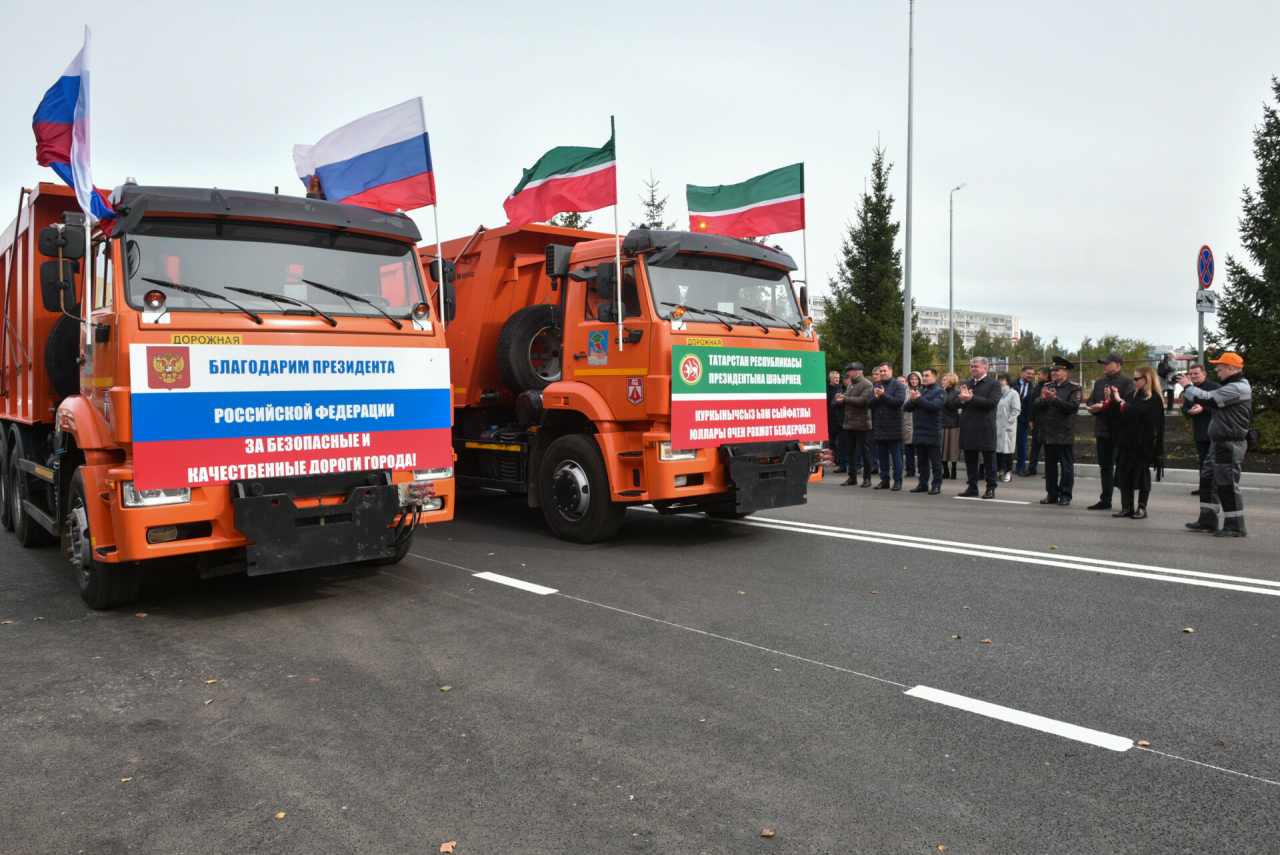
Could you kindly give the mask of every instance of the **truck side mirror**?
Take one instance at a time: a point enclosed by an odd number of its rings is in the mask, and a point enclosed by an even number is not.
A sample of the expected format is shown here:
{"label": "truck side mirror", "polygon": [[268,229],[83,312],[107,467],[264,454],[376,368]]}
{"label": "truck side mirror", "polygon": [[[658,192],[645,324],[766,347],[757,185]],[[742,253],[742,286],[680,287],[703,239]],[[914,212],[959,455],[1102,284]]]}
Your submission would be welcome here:
{"label": "truck side mirror", "polygon": [[612,302],[601,302],[596,306],[597,318],[601,323],[613,324],[618,322],[618,318],[615,309],[615,304]]}
{"label": "truck side mirror", "polygon": [[[456,295],[454,283],[456,279],[456,268],[453,261],[444,258],[443,262],[444,280],[439,289],[438,294],[439,303],[438,307],[438,313],[445,323],[452,321],[456,314]],[[433,282],[441,283],[440,273],[441,267],[440,258],[429,262],[429,273]]]}
{"label": "truck side mirror", "polygon": [[136,230],[148,208],[149,200],[146,195],[136,198],[131,205],[120,209],[117,215],[115,224],[112,228],[112,236],[121,236]]}
{"label": "truck side mirror", "polygon": [[800,291],[800,298],[801,310],[804,316],[808,317],[810,315],[809,308],[809,301],[807,288],[807,284],[801,286]]}
{"label": "truck side mirror", "polygon": [[441,287],[439,292],[440,300],[440,304],[438,308],[438,312],[446,324],[454,319],[456,312],[456,299],[455,288],[453,280],[449,277]]}
{"label": "truck side mirror", "polygon": [[79,304],[75,294],[74,274],[79,271],[79,264],[73,260],[63,260],[60,264],[57,260],[42,262],[40,271],[42,303],[46,311],[60,313],[64,310],[73,315],[79,315]]}
{"label": "truck side mirror", "polygon": [[614,318],[615,323],[618,316],[622,314],[622,302],[618,279],[616,273],[616,267],[613,261],[601,262],[597,265],[596,275],[598,292],[602,298],[612,298],[616,303],[614,307],[617,311]]}
{"label": "truck side mirror", "polygon": [[52,257],[57,258],[61,250],[61,257],[65,259],[82,259],[85,254],[85,234],[82,228],[70,228],[55,225],[42,229],[39,234],[39,250],[41,254]]}

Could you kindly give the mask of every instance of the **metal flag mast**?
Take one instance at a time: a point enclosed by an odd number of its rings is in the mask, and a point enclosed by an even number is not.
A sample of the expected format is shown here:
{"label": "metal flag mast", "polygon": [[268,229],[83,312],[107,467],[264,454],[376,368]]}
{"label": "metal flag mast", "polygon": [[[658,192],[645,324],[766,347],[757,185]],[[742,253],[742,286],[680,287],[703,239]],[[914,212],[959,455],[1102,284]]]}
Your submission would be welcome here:
{"label": "metal flag mast", "polygon": [[618,332],[618,348],[620,354],[623,349],[623,314],[624,310],[622,298],[623,292],[623,272],[620,260],[620,240],[618,206],[618,189],[616,134],[615,119],[611,114],[611,140],[614,146],[615,162],[615,198],[614,209],[615,231],[615,265],[616,289],[615,312],[617,316]]}
{"label": "metal flag mast", "polygon": [[914,0],[909,0],[909,64],[908,87],[908,129],[907,152],[905,255],[904,315],[903,324],[903,376],[909,376],[911,369],[912,307],[912,164],[913,142],[913,70],[914,48]]}
{"label": "metal flag mast", "polygon": [[[433,163],[431,177],[433,188],[433,201],[432,206],[436,243],[436,261],[438,274],[437,289],[439,313],[439,319],[443,328],[447,330],[448,323],[446,316],[444,300],[446,275],[443,256],[438,217],[438,187],[435,181]],[[425,111],[421,96],[418,96],[418,101],[424,129],[427,133],[429,151],[429,130],[425,118]]]}

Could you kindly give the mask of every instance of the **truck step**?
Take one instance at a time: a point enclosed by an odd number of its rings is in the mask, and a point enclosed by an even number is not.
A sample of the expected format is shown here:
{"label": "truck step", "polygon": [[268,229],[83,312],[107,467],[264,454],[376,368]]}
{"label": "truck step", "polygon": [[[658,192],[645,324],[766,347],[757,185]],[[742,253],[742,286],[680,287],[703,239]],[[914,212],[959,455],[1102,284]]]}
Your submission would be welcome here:
{"label": "truck step", "polygon": [[56,535],[60,534],[60,528],[53,518],[29,500],[24,500],[23,503],[24,508],[28,515],[43,528],[51,534]]}
{"label": "truck step", "polygon": [[55,483],[55,474],[54,470],[25,459],[20,459],[18,462],[19,468],[51,484]]}
{"label": "truck step", "polygon": [[643,451],[636,451],[626,451],[618,452],[618,456],[626,458],[643,457]]}

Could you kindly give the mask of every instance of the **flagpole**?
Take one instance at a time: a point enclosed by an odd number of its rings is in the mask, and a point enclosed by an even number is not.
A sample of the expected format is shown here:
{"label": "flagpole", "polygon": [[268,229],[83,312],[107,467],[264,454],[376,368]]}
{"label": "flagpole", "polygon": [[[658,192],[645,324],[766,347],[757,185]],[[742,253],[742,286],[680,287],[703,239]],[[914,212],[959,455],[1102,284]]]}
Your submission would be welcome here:
{"label": "flagpole", "polygon": [[617,316],[618,330],[618,349],[620,354],[623,349],[623,272],[620,259],[620,239],[618,205],[617,151],[616,144],[616,131],[614,117],[611,115],[611,138],[614,142],[615,160],[615,200],[614,209],[615,231],[615,263],[616,289],[615,312]]}
{"label": "flagpole", "polygon": [[[811,293],[808,288],[807,238],[807,227],[802,230],[802,250],[804,265],[805,278],[804,278],[806,297],[811,297]],[[808,299],[806,299],[806,304],[803,308],[806,315],[810,314],[808,303]]]}
{"label": "flagpole", "polygon": [[[444,286],[446,278],[438,218],[438,189],[434,177],[434,165],[433,162],[431,174],[433,187],[433,201],[432,205],[436,244],[436,257],[438,274],[437,291],[439,318],[443,328],[447,330],[447,322],[444,303]],[[421,95],[418,99],[424,129],[427,133],[429,152],[429,131],[425,118],[425,110]]]}

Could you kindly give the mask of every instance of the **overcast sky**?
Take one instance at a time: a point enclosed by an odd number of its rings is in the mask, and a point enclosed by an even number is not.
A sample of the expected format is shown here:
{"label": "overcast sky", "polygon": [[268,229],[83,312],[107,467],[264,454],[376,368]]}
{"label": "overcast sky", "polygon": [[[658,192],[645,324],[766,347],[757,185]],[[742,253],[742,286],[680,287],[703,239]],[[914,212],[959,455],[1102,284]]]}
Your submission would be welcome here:
{"label": "overcast sky", "polygon": [[[640,217],[641,182],[652,173],[670,195],[669,214],[687,228],[684,185],[734,183],[793,161],[806,163],[808,250],[814,284],[827,282],[878,140],[892,160],[896,218],[906,218],[908,0],[866,2],[430,3],[34,3],[0,0],[0,219],[9,223],[19,187],[57,178],[35,163],[31,117],[39,100],[81,47],[83,25],[92,26],[93,167],[100,187],[124,181],[301,193],[290,150],[366,113],[421,95],[425,102],[446,239],[506,223],[501,204],[526,168],[552,145],[602,145],[617,115],[622,228]],[[918,305],[947,305],[948,191],[956,184],[955,279],[956,307],[1020,315],[1023,328],[1070,343],[1111,332],[1166,344],[1195,343],[1195,257],[1202,243],[1214,248],[1220,277],[1227,253],[1240,254],[1237,232],[1241,188],[1255,179],[1250,137],[1280,66],[1280,2],[918,2],[916,9],[913,284]],[[799,233],[777,239],[800,259]],[[429,208],[414,213],[425,235],[432,234]],[[601,211],[592,227],[612,228],[612,211]]]}

